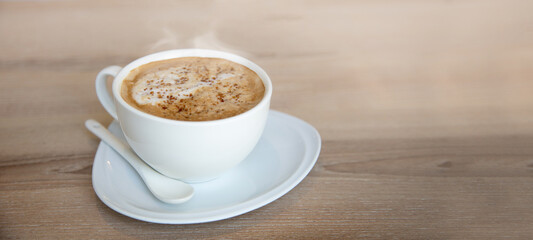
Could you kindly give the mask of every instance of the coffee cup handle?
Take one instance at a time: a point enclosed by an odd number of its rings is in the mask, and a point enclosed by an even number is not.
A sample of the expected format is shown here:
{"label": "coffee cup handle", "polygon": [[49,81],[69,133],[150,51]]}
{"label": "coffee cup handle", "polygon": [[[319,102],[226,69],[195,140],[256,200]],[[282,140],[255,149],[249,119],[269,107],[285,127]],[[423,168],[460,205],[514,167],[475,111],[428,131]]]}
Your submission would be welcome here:
{"label": "coffee cup handle", "polygon": [[107,112],[116,120],[118,120],[117,116],[116,109],[112,95],[108,90],[107,83],[107,78],[110,77],[116,77],[116,76],[122,68],[119,66],[108,66],[99,72],[96,78],[96,90],[97,96],[99,100]]}

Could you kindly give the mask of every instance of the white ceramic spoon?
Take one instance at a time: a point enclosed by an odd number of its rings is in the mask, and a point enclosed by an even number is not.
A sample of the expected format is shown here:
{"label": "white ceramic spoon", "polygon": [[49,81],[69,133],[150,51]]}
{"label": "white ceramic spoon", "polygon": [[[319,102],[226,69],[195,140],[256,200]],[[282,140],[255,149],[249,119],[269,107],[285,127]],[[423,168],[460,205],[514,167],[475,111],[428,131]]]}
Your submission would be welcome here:
{"label": "white ceramic spoon", "polygon": [[90,119],[85,122],[86,127],[93,133],[117,152],[136,170],[154,196],[165,203],[177,204],[185,202],[192,198],[194,190],[190,185],[181,181],[167,177],[154,170],[138,157],[128,145],[124,143],[116,137],[108,130],[95,120]]}

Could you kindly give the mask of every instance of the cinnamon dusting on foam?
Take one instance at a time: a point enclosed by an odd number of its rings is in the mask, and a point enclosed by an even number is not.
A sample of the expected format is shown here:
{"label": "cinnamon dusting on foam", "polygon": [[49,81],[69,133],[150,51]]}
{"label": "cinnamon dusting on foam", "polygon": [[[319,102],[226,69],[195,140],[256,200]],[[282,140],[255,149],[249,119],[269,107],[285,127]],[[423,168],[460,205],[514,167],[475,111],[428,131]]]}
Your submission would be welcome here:
{"label": "cinnamon dusting on foam", "polygon": [[164,118],[191,121],[200,121],[222,119],[242,113],[256,106],[263,97],[265,89],[262,81],[256,73],[242,65],[224,59],[193,57],[186,57],[159,61],[143,65],[131,71],[124,81],[122,88],[122,96],[126,102],[144,112]]}

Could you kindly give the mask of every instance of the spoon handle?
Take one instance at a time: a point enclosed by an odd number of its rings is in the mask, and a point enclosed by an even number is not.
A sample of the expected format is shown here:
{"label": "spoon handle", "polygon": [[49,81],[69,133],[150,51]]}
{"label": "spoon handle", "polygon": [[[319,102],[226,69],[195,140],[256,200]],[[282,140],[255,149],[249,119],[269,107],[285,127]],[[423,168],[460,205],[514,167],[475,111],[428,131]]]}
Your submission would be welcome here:
{"label": "spoon handle", "polygon": [[85,125],[87,128],[89,130],[112,148],[128,161],[137,171],[144,179],[144,169],[151,168],[147,164],[138,157],[129,146],[115,136],[108,130],[98,122],[92,119],[88,119],[90,120],[86,120]]}

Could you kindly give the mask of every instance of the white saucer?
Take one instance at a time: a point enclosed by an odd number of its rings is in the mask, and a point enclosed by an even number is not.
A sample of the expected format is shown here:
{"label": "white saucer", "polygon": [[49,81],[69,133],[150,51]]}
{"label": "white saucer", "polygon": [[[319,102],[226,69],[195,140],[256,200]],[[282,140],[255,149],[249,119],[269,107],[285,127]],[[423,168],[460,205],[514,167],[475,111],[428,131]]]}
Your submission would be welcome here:
{"label": "white saucer", "polygon": [[[230,218],[259,208],[277,199],[287,193],[305,178],[315,164],[321,148],[321,141],[319,133],[310,125],[299,119],[283,113],[271,110],[264,133],[256,147],[248,157],[235,168],[218,178],[204,183],[192,184],[195,190],[195,196],[189,201],[183,204],[177,205],[166,204],[153,197],[131,166],[120,156],[105,143],[100,143],[96,154],[92,172],[93,187],[97,195],[107,206],[120,213],[133,218],[149,222],[171,224],[188,224],[215,221]],[[108,127],[111,132],[124,140],[119,124],[115,121]]]}

